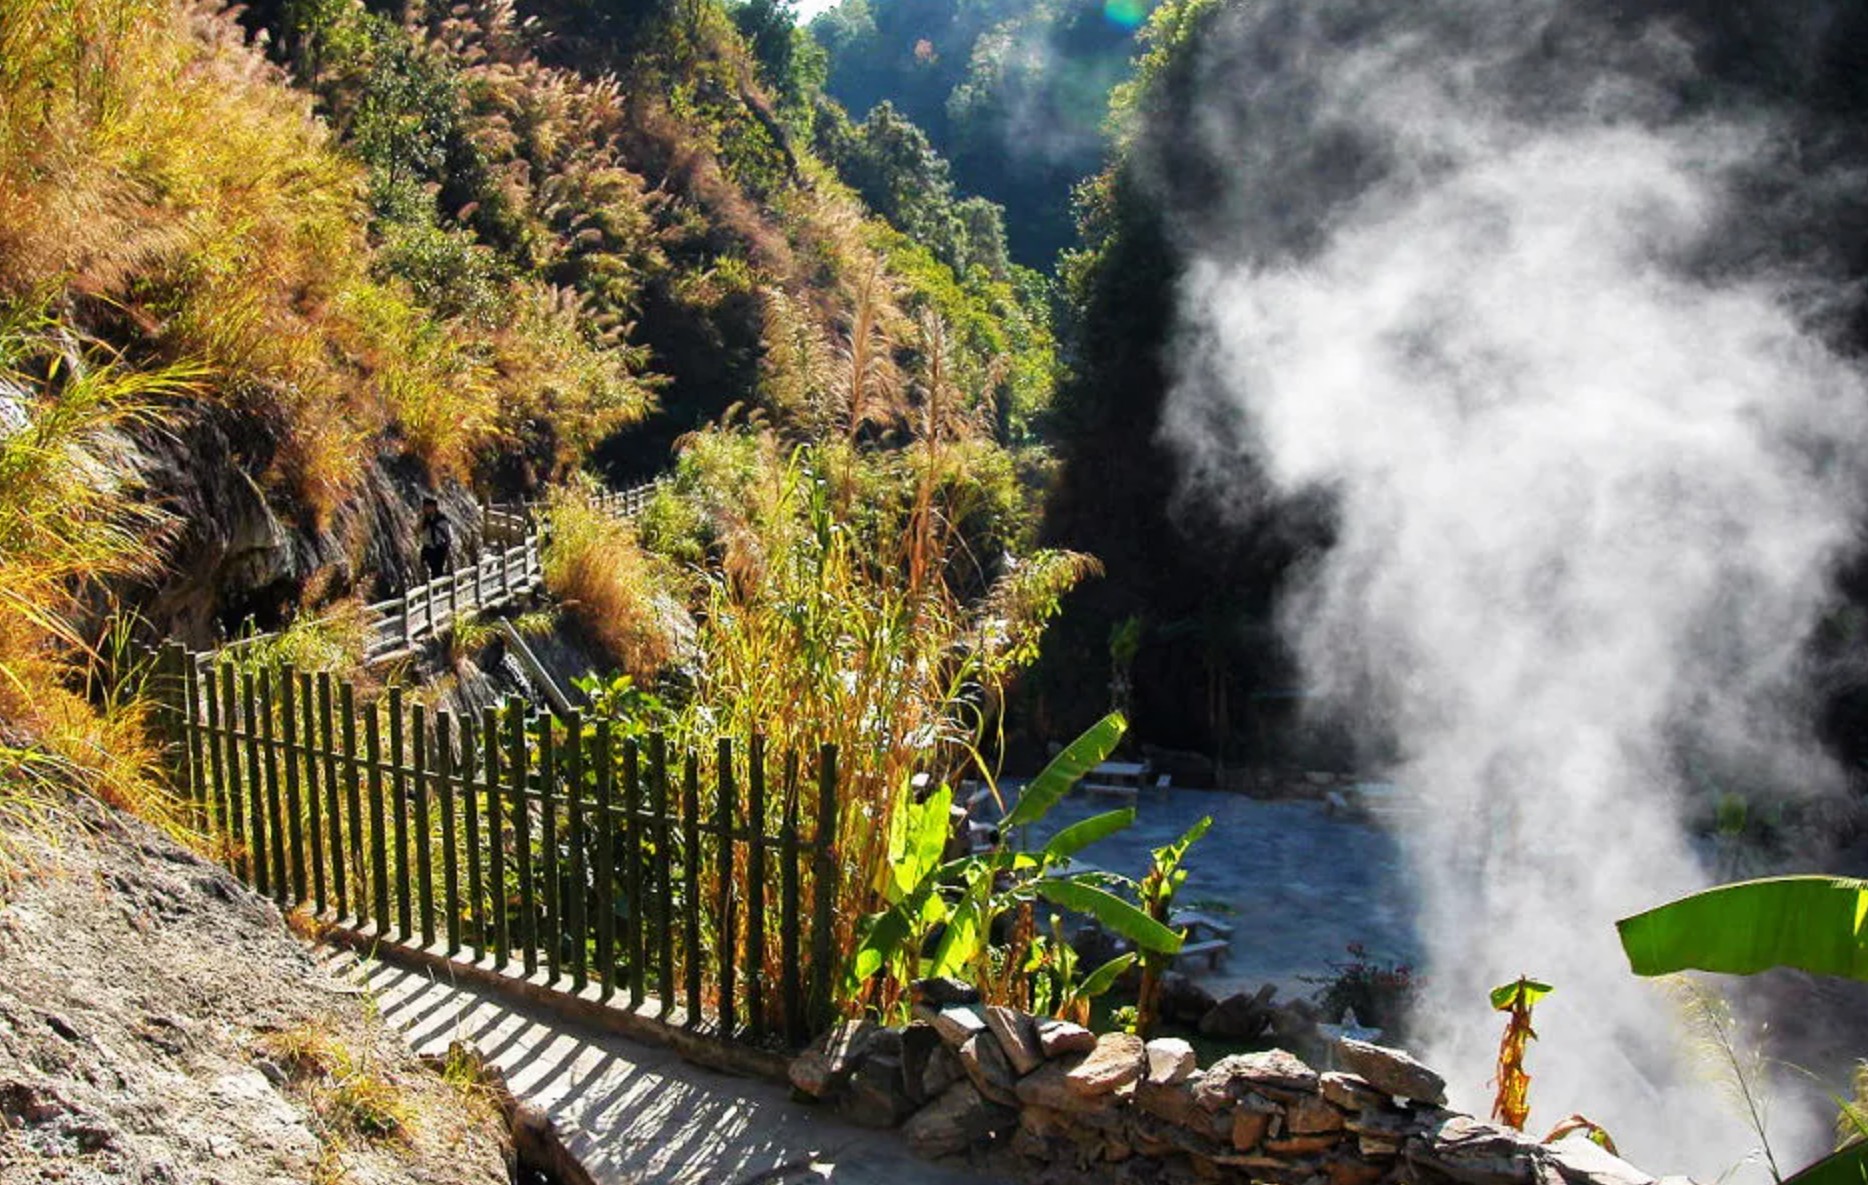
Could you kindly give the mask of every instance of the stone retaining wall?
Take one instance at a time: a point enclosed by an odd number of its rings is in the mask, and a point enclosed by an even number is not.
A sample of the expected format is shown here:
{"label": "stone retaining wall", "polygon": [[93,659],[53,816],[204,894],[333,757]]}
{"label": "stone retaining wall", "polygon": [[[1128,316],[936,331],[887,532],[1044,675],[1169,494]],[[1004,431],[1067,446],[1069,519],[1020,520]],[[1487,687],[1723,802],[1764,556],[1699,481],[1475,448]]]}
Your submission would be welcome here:
{"label": "stone retaining wall", "polygon": [[790,1079],[800,1092],[833,1105],[856,1123],[899,1128],[915,1151],[934,1158],[1003,1151],[1044,1182],[1272,1182],[1278,1185],[1379,1185],[1399,1181],[1464,1185],[1653,1185],[1653,1179],[1576,1134],[1550,1145],[1445,1109],[1444,1080],[1403,1052],[1351,1040],[1337,1041],[1332,1051],[1337,1070],[1321,1073],[1283,1050],[1229,1056],[1202,1070],[1186,1041],[1093,1033],[1073,1024],[979,1004],[971,988],[945,980],[917,986],[916,1022],[900,1029],[847,1021],[790,1064]]}

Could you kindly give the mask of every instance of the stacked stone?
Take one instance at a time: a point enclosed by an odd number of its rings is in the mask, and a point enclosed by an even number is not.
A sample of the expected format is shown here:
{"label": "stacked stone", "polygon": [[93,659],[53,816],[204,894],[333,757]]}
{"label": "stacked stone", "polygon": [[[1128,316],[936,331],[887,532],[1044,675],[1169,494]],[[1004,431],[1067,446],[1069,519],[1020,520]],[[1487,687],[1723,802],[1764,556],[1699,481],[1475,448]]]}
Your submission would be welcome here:
{"label": "stacked stone", "polygon": [[1403,1052],[1352,1040],[1337,1041],[1332,1053],[1339,1070],[1320,1073],[1284,1050],[1230,1056],[1201,1071],[1191,1045],[1174,1037],[1145,1042],[1126,1033],[1096,1035],[1074,1024],[979,1003],[977,991],[953,980],[917,983],[914,1024],[893,1030],[863,1020],[844,1023],[791,1064],[791,1082],[805,1095],[832,1103],[856,1123],[901,1128],[908,1143],[926,1157],[953,1156],[984,1148],[1008,1149],[1045,1181],[1273,1182],[1277,1185],[1381,1185],[1393,1181],[1485,1185],[1654,1185],[1655,1180],[1576,1136],[1548,1145],[1445,1109],[1444,1080]]}

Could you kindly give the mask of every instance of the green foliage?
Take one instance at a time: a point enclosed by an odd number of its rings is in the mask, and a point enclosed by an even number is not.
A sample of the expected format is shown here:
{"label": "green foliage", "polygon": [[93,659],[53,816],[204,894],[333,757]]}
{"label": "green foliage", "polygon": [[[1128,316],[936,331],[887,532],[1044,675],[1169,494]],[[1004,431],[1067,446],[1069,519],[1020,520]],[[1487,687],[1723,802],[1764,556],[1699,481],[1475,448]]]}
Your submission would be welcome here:
{"label": "green foliage", "polygon": [[[168,518],[139,499],[120,452],[127,429],[160,425],[175,398],[193,392],[203,375],[187,364],[141,371],[88,340],[37,303],[0,300],[0,721],[7,723],[8,743],[0,747],[0,814],[16,818],[21,798],[40,799],[43,792],[82,788],[113,804],[138,807],[158,822],[169,822],[169,804],[151,776],[155,755],[142,723],[146,707],[122,629],[107,629],[97,646],[88,637],[96,611],[110,602],[108,581],[153,573],[161,561]],[[88,667],[101,687],[96,706],[76,692]],[[26,739],[38,746],[36,756],[14,747]]]}
{"label": "green foliage", "polygon": [[[903,822],[892,828],[882,898],[888,908],[868,918],[841,987],[847,1007],[869,1007],[889,1018],[907,1010],[906,986],[920,976],[962,976],[979,986],[989,1001],[1027,1006],[1040,986],[1049,1005],[1076,1012],[1113,983],[1129,961],[1106,964],[1081,984],[1076,984],[1074,957],[1061,954],[1058,939],[1039,939],[1028,920],[1039,898],[1086,915],[1149,952],[1171,956],[1182,939],[1145,911],[1103,886],[1128,884],[1117,877],[1069,871],[1070,857],[1084,846],[1134,823],[1133,810],[1112,812],[1063,830],[1034,855],[1017,851],[1009,840],[993,852],[940,862],[948,836],[951,793],[943,786],[921,803],[906,803],[896,814]],[[1007,834],[1039,822],[1068,787],[1112,751],[1125,726],[1120,717],[1110,716],[1073,741],[1025,789],[1001,826]],[[996,949],[991,941],[999,918],[1017,914],[1009,949]]]}
{"label": "green foliage", "polygon": [[[1664,975],[1690,969],[1731,974],[1755,974],[1778,966],[1860,980],[1868,979],[1868,882],[1841,877],[1787,876],[1717,886],[1616,922],[1623,948],[1636,975]],[[1802,1185],[1857,1185],[1868,1177],[1868,1141],[1856,1140],[1784,1180]],[[1762,1141],[1764,1132],[1759,1106],[1745,1072],[1733,1075]],[[1735,1043],[1722,1036],[1723,1050],[1735,1068],[1739,1064]],[[1844,1104],[1840,1123],[1848,1125],[1854,1113]]]}
{"label": "green foliage", "polygon": [[1653,976],[1691,969],[1736,974],[1752,974],[1780,965],[1814,973],[1868,980],[1868,933],[1863,926],[1868,914],[1868,882],[1836,877],[1790,876],[1718,886],[1617,922],[1623,948],[1636,975]]}
{"label": "green foliage", "polygon": [[1373,958],[1363,944],[1352,943],[1347,946],[1348,960],[1329,964],[1332,975],[1306,980],[1321,985],[1315,997],[1323,1018],[1338,1023],[1352,1010],[1359,1022],[1383,1029],[1389,1038],[1396,1038],[1419,990],[1411,965]]}
{"label": "green foliage", "polygon": [[849,128],[840,109],[832,107],[819,112],[817,142],[841,177],[856,190],[868,206],[963,277],[976,265],[993,278],[1004,279],[1008,267],[1002,209],[983,198],[958,199],[948,163],[933,149],[924,132],[885,102],[875,106],[861,124]]}
{"label": "green foliage", "polygon": [[1516,981],[1494,988],[1489,995],[1493,1009],[1509,1014],[1501,1041],[1495,1076],[1496,1089],[1492,1116],[1513,1129],[1522,1130],[1528,1119],[1530,1108],[1528,1094],[1531,1077],[1523,1066],[1529,1041],[1537,1037],[1531,1025],[1534,1005],[1553,990],[1549,985],[1522,976]]}
{"label": "green foliage", "polygon": [[669,707],[659,695],[638,684],[634,677],[623,672],[606,678],[593,673],[573,678],[573,686],[587,697],[589,718],[612,721],[613,735],[619,738],[643,738],[666,727],[671,715]]}
{"label": "green foliage", "polygon": [[992,0],[955,6],[930,5],[921,0],[848,0],[812,21],[812,32],[828,53],[827,90],[852,112],[868,112],[885,103],[925,131],[932,146],[951,160],[956,185],[1003,209],[1011,256],[1029,265],[1046,268],[1073,237],[1070,207],[1071,186],[1100,166],[1106,145],[1102,128],[1109,90],[1126,76],[1136,44],[1132,25],[1113,19],[1102,4],[1069,4],[1048,0]]}
{"label": "green foliage", "polygon": [[[1118,715],[1111,713],[1061,750],[1032,781],[1022,789],[1018,803],[1004,819],[1003,827],[1008,830],[1030,825],[1042,819],[1089,770],[1107,758],[1115,749],[1127,727],[1126,721]],[[1058,854],[1067,855],[1078,845],[1072,828],[1060,834],[1060,840],[1068,836]]]}
{"label": "green foliage", "polygon": [[1081,976],[1077,954],[1064,935],[1060,915],[1052,914],[1050,920],[1050,935],[1034,937],[1031,954],[1024,969],[1031,974],[1031,1007],[1034,1014],[1053,1016],[1087,1026],[1091,1023],[1091,1004],[1097,998],[1107,993],[1138,959],[1138,953],[1132,951],[1115,956],[1086,976]]}
{"label": "green foliage", "polygon": [[[1172,843],[1153,850],[1149,870],[1137,887],[1137,896],[1147,917],[1164,929],[1170,918],[1173,900],[1186,879],[1187,873],[1183,866],[1187,852],[1212,826],[1212,817],[1204,816]],[[1145,1037],[1151,1034],[1156,1020],[1160,981],[1179,942],[1178,937],[1172,949],[1143,943],[1143,976],[1138,995],[1133,1032]]]}
{"label": "green foliage", "polygon": [[1489,996],[1491,1005],[1497,1011],[1510,1011],[1518,1007],[1530,1008],[1554,990],[1550,985],[1522,977],[1518,980],[1492,989]]}

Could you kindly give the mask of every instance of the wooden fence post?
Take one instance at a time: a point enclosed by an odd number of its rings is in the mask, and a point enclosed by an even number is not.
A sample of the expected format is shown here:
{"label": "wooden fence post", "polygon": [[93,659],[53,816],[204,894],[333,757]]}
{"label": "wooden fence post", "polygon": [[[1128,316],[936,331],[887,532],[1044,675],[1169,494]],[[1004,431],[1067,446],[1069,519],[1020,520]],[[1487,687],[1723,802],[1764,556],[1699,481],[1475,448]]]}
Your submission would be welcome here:
{"label": "wooden fence post", "polygon": [[566,785],[567,843],[569,860],[568,883],[560,895],[568,899],[565,904],[567,938],[570,949],[570,970],[573,992],[581,992],[587,984],[587,951],[586,904],[587,888],[586,825],[584,807],[582,713],[574,710],[567,715],[566,726],[567,745],[564,764]]}
{"label": "wooden fence post", "polygon": [[245,758],[249,810],[248,859],[252,886],[263,896],[270,896],[270,882],[267,858],[263,778],[259,756],[258,721],[254,674],[250,672],[243,672],[240,686],[244,697],[243,711]]}
{"label": "wooden fence post", "polygon": [[451,957],[461,950],[461,911],[458,858],[458,834],[456,824],[454,738],[453,717],[445,709],[437,713],[435,733],[436,751],[436,771],[434,783],[439,792],[442,840],[443,874],[443,904],[447,952]]}
{"label": "wooden fence post", "polygon": [[660,1017],[666,1020],[674,1006],[674,929],[672,913],[672,891],[673,877],[666,739],[661,732],[651,735],[651,809],[655,851],[656,900]]}
{"label": "wooden fence post", "polygon": [[419,922],[422,948],[432,947],[434,940],[432,863],[432,832],[430,810],[431,779],[428,768],[430,741],[425,705],[418,703],[411,706],[413,777],[413,822],[411,828],[416,866]]}
{"label": "wooden fence post", "polygon": [[547,711],[538,714],[539,730],[538,746],[539,758],[540,863],[544,888],[542,941],[547,969],[547,983],[555,986],[561,976],[563,916],[557,853],[556,781],[557,777],[554,717]]}
{"label": "wooden fence post", "polygon": [[482,868],[482,834],[480,812],[480,796],[475,783],[479,771],[475,748],[476,734],[473,716],[467,715],[460,721],[462,746],[459,785],[462,795],[465,833],[464,844],[467,857],[467,889],[469,901],[468,924],[476,962],[486,956],[487,937]]}
{"label": "wooden fence post", "polygon": [[294,906],[307,900],[306,864],[299,768],[302,750],[298,744],[296,723],[297,713],[296,689],[297,675],[295,668],[288,664],[281,668],[279,683],[279,711],[283,732],[282,743],[284,763],[285,805],[292,901]]}
{"label": "wooden fence post", "polygon": [[[362,862],[353,855],[347,869],[345,856],[342,802],[333,719],[331,680],[329,671],[320,671],[316,688],[320,745],[323,752],[326,808],[333,902],[337,917],[350,915],[349,872],[355,871],[359,915],[363,913]],[[354,719],[347,711],[345,721],[345,780],[348,787],[355,788],[356,782]],[[362,822],[353,800],[350,816],[351,845],[354,853]]]}
{"label": "wooden fence post", "polygon": [[261,739],[264,755],[264,781],[267,807],[266,824],[272,857],[271,882],[274,900],[287,906],[290,893],[287,870],[286,849],[279,781],[272,692],[273,683],[271,669],[261,668],[258,681]]}
{"label": "wooden fence post", "polygon": [[[309,672],[300,672],[297,691],[301,710],[300,730],[305,778],[305,800],[307,808],[307,822],[306,831],[312,864],[311,869],[314,907],[317,914],[323,917],[328,907],[325,871],[325,834],[323,828],[323,806],[319,791],[320,755],[318,750],[313,679]],[[337,860],[341,858],[334,846],[331,850],[331,859]]]}
{"label": "wooden fence post", "polygon": [[735,1003],[737,940],[733,827],[736,810],[736,789],[733,774],[733,750],[730,738],[720,737],[716,747],[716,788],[715,821],[718,838],[717,848],[718,910],[715,944],[718,966],[718,1012],[721,1036],[730,1039],[737,1029]]}
{"label": "wooden fence post", "polygon": [[685,755],[683,785],[682,818],[683,845],[685,857],[686,887],[683,895],[684,915],[684,965],[686,993],[686,1025],[691,1028],[700,1023],[703,955],[700,946],[700,925],[703,870],[701,852],[698,788],[698,758],[691,749]]}
{"label": "wooden fence post", "polygon": [[503,797],[501,793],[500,738],[497,710],[491,706],[482,710],[483,758],[485,763],[486,813],[489,834],[488,857],[488,872],[493,922],[494,967],[502,969],[507,965],[510,947],[508,909],[506,890],[503,833]]}
{"label": "wooden fence post", "polygon": [[[184,676],[184,707],[187,742],[185,750],[187,760],[191,802],[191,820],[196,830],[205,835],[212,834],[210,803],[215,792],[207,780],[208,771],[204,761],[202,706],[202,692],[199,670],[193,656],[184,650],[182,656]],[[207,740],[208,748],[213,744],[211,736]]]}
{"label": "wooden fence post", "polygon": [[344,722],[344,806],[349,807],[349,868],[351,872],[351,916],[361,928],[370,914],[370,884],[374,884],[364,869],[362,850],[366,828],[362,814],[362,793],[361,780],[363,755],[357,748],[357,693],[347,681],[338,685],[338,719]]}
{"label": "wooden fence post", "polygon": [[529,763],[525,733],[525,720],[518,702],[508,700],[508,732],[510,755],[508,775],[512,794],[512,822],[515,834],[515,852],[521,899],[520,926],[520,942],[525,975],[529,978],[537,972],[537,926],[535,890],[532,873],[530,830],[530,809],[526,793],[529,780]]}
{"label": "wooden fence post", "polygon": [[[372,914],[377,937],[386,937],[390,932],[390,882],[387,811],[383,770],[380,701],[372,700],[368,705],[365,720],[365,741],[370,820]],[[351,684],[345,683],[342,688],[347,750],[352,759],[348,788],[352,797],[353,813],[353,847],[355,843],[354,829],[361,821],[354,811],[357,782],[355,762],[353,694]],[[362,912],[362,889],[358,888],[358,913]]]}
{"label": "wooden fence post", "polygon": [[813,848],[815,854],[812,965],[813,981],[811,1022],[820,1031],[829,1025],[833,1017],[832,966],[833,951],[832,932],[836,882],[836,846],[839,830],[837,791],[837,747],[826,743],[820,748],[818,808]]}
{"label": "wooden fence post", "polygon": [[765,939],[764,917],[767,839],[764,756],[764,738],[755,732],[748,744],[748,829],[752,838],[748,853],[747,900],[747,1007],[754,1042],[762,1041],[768,1032],[764,1013]]}
{"label": "wooden fence post", "polygon": [[784,819],[781,831],[781,986],[786,1041],[794,1048],[802,1047],[807,1037],[800,957],[802,916],[800,898],[800,859],[798,757],[795,751],[787,751],[784,786]]}
{"label": "wooden fence post", "polygon": [[632,1010],[640,1008],[645,997],[647,952],[647,936],[642,859],[644,825],[640,812],[642,803],[641,786],[640,744],[637,738],[631,737],[624,744],[624,828],[623,849],[625,894],[629,909],[625,919],[625,947],[629,965],[629,1001]]}
{"label": "wooden fence post", "polygon": [[615,992],[615,843],[616,821],[612,812],[614,754],[610,719],[606,717],[597,721],[592,757],[595,762],[595,815],[597,828],[593,896],[596,911],[596,965],[600,980],[600,998],[607,1001]]}
{"label": "wooden fence post", "polygon": [[406,767],[403,731],[403,708],[400,688],[392,687],[389,696],[390,796],[393,813],[393,857],[396,886],[397,933],[401,942],[407,943],[414,934],[413,908],[410,890],[409,831],[409,803],[404,771]]}
{"label": "wooden fence post", "polygon": [[213,837],[228,866],[232,867],[231,851],[233,824],[231,817],[229,788],[231,780],[224,768],[225,736],[231,729],[223,729],[215,665],[209,665],[203,697],[207,727],[206,745],[211,783],[211,808]]}

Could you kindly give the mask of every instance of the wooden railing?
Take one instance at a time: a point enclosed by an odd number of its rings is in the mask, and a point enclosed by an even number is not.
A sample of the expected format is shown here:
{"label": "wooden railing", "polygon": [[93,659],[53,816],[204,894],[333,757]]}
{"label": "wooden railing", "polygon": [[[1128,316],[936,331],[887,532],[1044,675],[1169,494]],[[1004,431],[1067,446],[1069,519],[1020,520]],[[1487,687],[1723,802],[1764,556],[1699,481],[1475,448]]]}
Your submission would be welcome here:
{"label": "wooden railing", "polygon": [[483,553],[477,562],[413,588],[402,596],[366,606],[365,667],[411,654],[419,641],[440,635],[462,616],[500,607],[542,585],[543,578],[541,543],[536,533],[526,535],[519,544],[493,553]]}
{"label": "wooden railing", "polygon": [[373,934],[376,940],[515,969],[555,990],[581,994],[594,983],[601,999],[721,1038],[798,1047],[830,1021],[837,765],[836,748],[779,757],[777,780],[759,737],[742,746],[722,738],[711,754],[673,753],[663,735],[625,736],[619,723],[570,713],[561,719],[517,701],[462,719],[406,701],[398,688],[369,703],[327,673],[243,671],[230,662],[200,663],[174,644],[160,656],[164,709],[179,758],[177,777],[193,822],[233,871],[280,906]]}
{"label": "wooden railing", "polygon": [[[363,662],[366,667],[405,657],[423,640],[438,636],[464,615],[500,608],[541,586],[543,578],[540,525],[544,502],[483,503],[477,559],[437,578],[365,608]],[[659,479],[621,490],[602,490],[592,494],[593,503],[617,516],[630,519],[642,512],[660,484]],[[241,638],[222,647],[220,653],[234,653],[277,635],[270,633]],[[204,661],[209,651],[197,657]]]}

